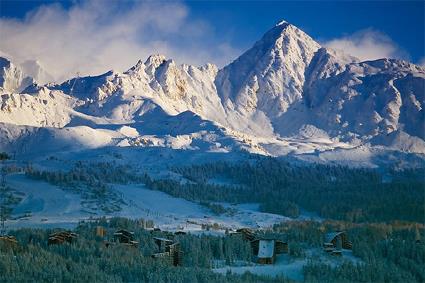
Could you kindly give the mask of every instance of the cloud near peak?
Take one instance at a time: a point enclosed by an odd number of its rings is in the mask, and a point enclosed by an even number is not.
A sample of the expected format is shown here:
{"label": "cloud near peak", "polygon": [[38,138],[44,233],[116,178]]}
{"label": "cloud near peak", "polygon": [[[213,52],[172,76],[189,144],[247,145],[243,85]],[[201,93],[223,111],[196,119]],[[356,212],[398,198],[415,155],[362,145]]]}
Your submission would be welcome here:
{"label": "cloud near peak", "polygon": [[[42,5],[30,12],[22,19],[0,18],[0,56],[5,56],[20,64],[28,60],[35,60],[59,82],[75,76],[78,71],[81,75],[94,75],[103,73],[111,69],[123,71],[136,64],[139,59],[145,60],[149,55],[160,53],[181,62],[197,65],[202,65],[208,62],[214,63],[221,67],[240,55],[241,51],[222,38],[208,22],[193,17],[185,4],[181,2],[125,1],[125,5],[117,1],[80,0],[67,9],[57,3]],[[408,59],[408,54],[401,49],[387,35],[372,29],[366,29],[343,37],[327,41],[322,45],[335,49],[339,49],[362,60],[368,60],[386,57]]]}
{"label": "cloud near peak", "polygon": [[[191,18],[188,9],[182,2],[156,2],[128,1],[124,6],[114,1],[108,1],[106,6],[104,1],[97,0],[77,1],[70,9],[65,9],[59,4],[43,5],[28,13],[24,19],[0,18],[0,51],[11,59],[19,63],[29,60],[37,60],[59,81],[74,76],[77,71],[83,75],[103,73],[111,69],[125,70],[133,65],[140,59],[144,59],[154,53],[161,53],[180,62],[186,62],[191,64],[200,65],[210,62],[222,65],[227,63],[240,52],[227,43],[214,39],[213,29],[207,22]],[[224,48],[212,48],[219,45]]]}
{"label": "cloud near peak", "polygon": [[409,59],[409,55],[403,50],[387,35],[379,31],[372,29],[365,29],[343,37],[330,40],[323,43],[324,46],[334,49],[341,50],[345,53],[356,57],[363,61],[368,60],[372,60],[386,58]]}

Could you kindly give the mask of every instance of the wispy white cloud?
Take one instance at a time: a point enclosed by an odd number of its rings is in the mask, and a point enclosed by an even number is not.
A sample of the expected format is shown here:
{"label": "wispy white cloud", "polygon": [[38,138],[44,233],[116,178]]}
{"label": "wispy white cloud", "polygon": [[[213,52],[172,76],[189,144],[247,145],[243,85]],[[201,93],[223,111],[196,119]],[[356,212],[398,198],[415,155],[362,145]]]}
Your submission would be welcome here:
{"label": "wispy white cloud", "polygon": [[59,4],[43,5],[27,14],[24,19],[0,18],[0,49],[3,54],[8,54],[11,59],[21,62],[27,60],[38,59],[43,66],[59,80],[73,76],[77,72],[84,74],[92,74],[101,73],[111,69],[124,70],[135,64],[138,59],[143,59],[154,53],[161,53],[180,62],[189,63],[199,65],[210,62],[222,65],[234,59],[238,51],[228,43],[213,39],[213,29],[207,22],[191,17],[187,6],[180,2],[127,2],[123,6],[117,1],[88,0],[75,2],[73,6],[66,10]]}
{"label": "wispy white cloud", "polygon": [[362,60],[371,60],[383,58],[409,59],[409,55],[401,48],[387,35],[379,31],[372,29],[365,29],[343,37],[330,40],[323,43],[323,45],[334,49],[342,50],[344,53],[352,55]]}

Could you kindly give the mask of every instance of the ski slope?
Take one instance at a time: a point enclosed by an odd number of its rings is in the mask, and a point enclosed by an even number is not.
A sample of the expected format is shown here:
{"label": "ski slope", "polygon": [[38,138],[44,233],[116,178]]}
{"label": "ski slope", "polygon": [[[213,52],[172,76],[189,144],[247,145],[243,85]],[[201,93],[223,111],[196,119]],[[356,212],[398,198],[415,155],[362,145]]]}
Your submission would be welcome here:
{"label": "ski slope", "polygon": [[162,192],[147,189],[143,184],[121,185],[113,185],[112,189],[120,198],[123,202],[121,211],[106,213],[100,209],[97,211],[89,210],[81,204],[83,200],[79,192],[74,192],[69,189],[61,188],[42,181],[30,179],[22,173],[7,175],[7,184],[14,190],[23,194],[23,198],[19,204],[14,207],[12,215],[13,220],[8,220],[6,224],[9,229],[14,229],[20,227],[69,227],[76,226],[79,221],[86,220],[91,218],[119,216],[135,219],[140,218],[153,220],[156,226],[162,229],[171,231],[182,230],[189,232],[200,232],[202,224],[212,225],[217,223],[220,228],[214,232],[221,234],[227,229],[235,229],[243,227],[260,228],[265,228],[290,219],[286,217],[258,211],[258,205],[226,205],[235,209],[235,213],[231,215],[216,215],[206,208],[200,205],[180,198],[176,198]]}

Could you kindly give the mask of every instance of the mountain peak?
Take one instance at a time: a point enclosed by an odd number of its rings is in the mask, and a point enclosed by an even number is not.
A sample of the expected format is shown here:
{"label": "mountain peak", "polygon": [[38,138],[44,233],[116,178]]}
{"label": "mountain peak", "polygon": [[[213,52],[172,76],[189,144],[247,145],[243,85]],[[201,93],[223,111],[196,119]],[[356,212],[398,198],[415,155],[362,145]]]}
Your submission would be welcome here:
{"label": "mountain peak", "polygon": [[165,56],[160,54],[152,54],[144,61],[140,58],[137,63],[127,71],[124,73],[129,74],[133,74],[137,73],[141,70],[151,69],[151,71],[155,69],[160,66],[160,65],[166,61],[167,61]]}
{"label": "mountain peak", "polygon": [[160,54],[152,54],[154,55],[150,55],[145,62],[145,65],[148,66],[152,65],[156,67],[157,67],[163,63],[165,60],[166,62],[166,57],[164,55]]}
{"label": "mountain peak", "polygon": [[275,26],[280,26],[286,24],[288,24],[288,22],[282,19],[283,20],[279,20],[281,21],[277,22]]}
{"label": "mountain peak", "polygon": [[321,46],[301,30],[285,21],[281,21],[267,32],[254,46],[229,65],[220,71],[216,80],[216,84],[219,94],[227,104],[243,113],[251,113],[258,110],[278,116],[285,112],[289,105],[301,99],[305,71],[315,53]]}

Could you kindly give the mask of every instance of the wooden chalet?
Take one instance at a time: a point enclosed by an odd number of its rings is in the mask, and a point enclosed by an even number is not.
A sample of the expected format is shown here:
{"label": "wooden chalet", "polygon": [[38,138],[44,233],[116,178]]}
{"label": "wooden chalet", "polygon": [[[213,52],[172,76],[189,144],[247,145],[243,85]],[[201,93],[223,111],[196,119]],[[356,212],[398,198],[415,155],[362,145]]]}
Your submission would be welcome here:
{"label": "wooden chalet", "polygon": [[68,231],[64,231],[55,233],[49,235],[48,241],[48,245],[61,244],[65,243],[66,242],[71,243],[75,241],[77,239],[78,235],[75,233]]}
{"label": "wooden chalet", "polygon": [[177,242],[174,243],[166,247],[166,252],[168,251],[172,259],[172,263],[174,266],[178,266],[182,264],[182,252],[180,248],[180,244]]}
{"label": "wooden chalet", "polygon": [[345,249],[352,249],[352,244],[348,239],[348,237],[345,231],[339,231],[337,232],[333,232],[326,234],[325,239],[324,248]]}
{"label": "wooden chalet", "polygon": [[341,231],[337,232],[333,232],[326,234],[325,239],[325,241],[323,245],[324,251],[331,255],[336,256],[342,256],[342,249],[352,249],[352,244],[348,239],[348,237],[345,231]]}
{"label": "wooden chalet", "polygon": [[158,259],[162,259],[166,261],[170,264],[176,266],[178,266],[182,264],[182,254],[179,243],[165,238],[155,237],[154,240],[158,247],[158,252],[153,254],[152,257]]}
{"label": "wooden chalet", "polygon": [[3,245],[11,247],[19,245],[17,240],[14,236],[10,236],[4,235],[5,236],[0,236],[0,243],[4,244]]}
{"label": "wooden chalet", "polygon": [[138,222],[139,227],[145,229],[152,229],[154,226],[154,224],[152,220],[139,219]]}
{"label": "wooden chalet", "polygon": [[272,240],[258,240],[259,246],[259,247],[257,255],[257,262],[261,264],[273,264],[275,260],[276,255],[275,250],[275,242]]}
{"label": "wooden chalet", "polygon": [[235,234],[242,234],[245,239],[245,240],[252,241],[255,239],[255,235],[253,231],[251,229],[247,228],[239,228],[241,229],[237,229]]}
{"label": "wooden chalet", "polygon": [[330,253],[334,250],[335,250],[335,248],[333,244],[331,243],[324,243],[323,246],[325,252]]}
{"label": "wooden chalet", "polygon": [[103,238],[106,236],[106,229],[104,227],[100,226],[96,226],[96,236]]}
{"label": "wooden chalet", "polygon": [[288,247],[288,243],[276,239],[270,238],[263,238],[261,239],[256,239],[251,242],[251,246],[253,250],[253,253],[256,257],[258,263],[263,264],[274,264],[276,257],[276,255],[284,253],[288,253],[289,249]]}
{"label": "wooden chalet", "polygon": [[174,242],[172,240],[165,238],[157,237],[155,237],[153,238],[155,243],[158,247],[158,251],[160,252],[164,252],[166,251],[166,247],[172,245]]}
{"label": "wooden chalet", "polygon": [[147,232],[148,231],[152,234],[156,232],[161,232],[161,229],[157,227],[149,227],[151,228],[146,228]]}
{"label": "wooden chalet", "polygon": [[131,232],[124,229],[119,229],[121,230],[117,230],[114,234],[114,238],[115,242],[119,242],[118,243],[130,246],[137,247],[139,243],[136,241],[134,241],[134,232]]}
{"label": "wooden chalet", "polygon": [[276,255],[277,254],[288,253],[289,251],[289,247],[287,242],[284,242],[279,240],[275,240]]}

